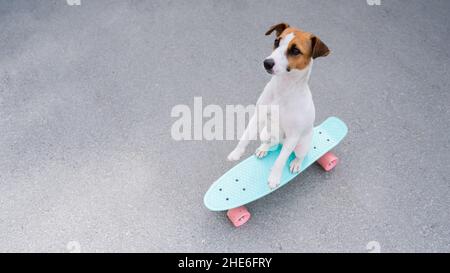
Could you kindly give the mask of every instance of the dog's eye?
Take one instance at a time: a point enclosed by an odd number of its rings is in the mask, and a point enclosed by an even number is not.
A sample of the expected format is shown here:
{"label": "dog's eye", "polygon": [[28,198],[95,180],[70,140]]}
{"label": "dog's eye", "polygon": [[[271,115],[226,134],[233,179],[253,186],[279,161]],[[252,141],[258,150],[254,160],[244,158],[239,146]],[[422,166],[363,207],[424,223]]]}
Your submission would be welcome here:
{"label": "dog's eye", "polygon": [[294,56],[302,54],[302,52],[295,46],[293,46],[290,50],[289,54]]}
{"label": "dog's eye", "polygon": [[280,39],[276,39],[274,42],[274,48],[278,48],[280,43]]}

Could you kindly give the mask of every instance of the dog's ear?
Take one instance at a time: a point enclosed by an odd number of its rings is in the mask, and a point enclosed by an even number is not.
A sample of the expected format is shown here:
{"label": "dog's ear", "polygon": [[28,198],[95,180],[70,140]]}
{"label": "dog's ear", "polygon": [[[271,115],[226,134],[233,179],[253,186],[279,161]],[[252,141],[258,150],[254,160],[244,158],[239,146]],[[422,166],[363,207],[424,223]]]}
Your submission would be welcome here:
{"label": "dog's ear", "polygon": [[271,34],[273,31],[277,31],[276,32],[277,37],[281,35],[281,34],[285,29],[289,27],[290,26],[286,23],[280,23],[271,27],[270,28],[265,34],[266,36]]}
{"label": "dog's ear", "polygon": [[319,57],[323,57],[329,55],[330,53],[330,51],[326,44],[325,44],[317,37],[313,35],[311,38],[312,54],[312,58],[315,59]]}

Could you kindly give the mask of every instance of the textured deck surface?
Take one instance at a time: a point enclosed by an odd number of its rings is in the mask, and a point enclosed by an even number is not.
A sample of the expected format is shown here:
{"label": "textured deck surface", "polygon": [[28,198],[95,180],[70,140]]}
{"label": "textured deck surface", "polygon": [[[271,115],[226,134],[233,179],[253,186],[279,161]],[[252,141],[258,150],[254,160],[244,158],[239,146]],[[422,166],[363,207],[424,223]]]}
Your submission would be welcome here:
{"label": "textured deck surface", "polygon": [[[273,192],[268,186],[267,181],[270,171],[278,156],[281,150],[281,144],[278,149],[269,153],[265,158],[259,159],[254,155],[246,159],[227,172],[214,183],[205,195],[204,200],[205,205],[211,210],[216,211],[222,211],[241,206],[251,202]],[[302,172],[326,153],[335,147],[344,138],[347,133],[348,129],[344,122],[339,119],[334,117],[330,117],[318,127],[314,128],[313,138],[310,152],[304,158],[300,172]],[[289,170],[289,164],[295,157],[293,153],[284,168],[279,188],[285,185],[300,173],[293,174]]]}

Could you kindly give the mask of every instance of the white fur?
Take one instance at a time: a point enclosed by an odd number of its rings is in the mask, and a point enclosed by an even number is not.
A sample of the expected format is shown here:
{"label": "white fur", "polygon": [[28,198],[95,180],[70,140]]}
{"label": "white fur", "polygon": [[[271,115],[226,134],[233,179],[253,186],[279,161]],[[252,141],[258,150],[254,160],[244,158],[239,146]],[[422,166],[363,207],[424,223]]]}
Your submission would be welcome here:
{"label": "white fur", "polygon": [[279,47],[275,49],[270,56],[265,59],[273,59],[275,63],[274,67],[272,69],[274,75],[280,74],[286,71],[286,70],[288,63],[286,52],[289,44],[292,40],[294,37],[294,33],[290,33],[280,41]]}
{"label": "white fur", "polygon": [[315,109],[310,89],[308,83],[313,63],[312,59],[308,66],[302,70],[294,69],[287,73],[287,60],[285,54],[287,46],[294,34],[290,34],[282,40],[279,47],[267,58],[273,58],[275,63],[273,76],[265,88],[257,102],[256,106],[267,105],[269,106],[274,105],[278,106],[279,112],[279,135],[272,135],[267,132],[268,122],[276,122],[272,120],[257,119],[256,113],[251,119],[249,124],[235,149],[227,156],[230,161],[239,160],[243,154],[251,139],[255,139],[259,131],[263,144],[256,151],[256,156],[261,158],[267,155],[269,147],[281,142],[283,144],[282,149],[271,171],[268,181],[269,187],[273,189],[279,185],[283,169],[288,159],[293,151],[297,158],[291,162],[290,167],[291,172],[299,172],[303,159],[310,149],[315,118]]}

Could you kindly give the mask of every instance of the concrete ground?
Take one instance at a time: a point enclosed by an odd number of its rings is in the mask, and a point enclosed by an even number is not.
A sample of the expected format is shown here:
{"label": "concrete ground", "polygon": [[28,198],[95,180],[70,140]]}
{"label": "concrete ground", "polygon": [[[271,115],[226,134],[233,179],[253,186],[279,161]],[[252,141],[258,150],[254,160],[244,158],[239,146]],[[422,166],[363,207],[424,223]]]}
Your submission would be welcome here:
{"label": "concrete ground", "polygon": [[[450,2],[446,0],[381,0],[381,6],[369,6],[365,0],[327,1],[207,1],[81,0],[81,6],[68,6],[65,0],[42,1],[0,0],[0,251],[162,252],[364,252],[373,247],[383,252],[450,252],[450,140],[449,87]],[[317,111],[317,123],[334,114],[348,123],[349,135],[334,151],[343,159],[339,167],[329,175],[314,165],[287,186],[248,206],[253,215],[252,222],[240,229],[233,228],[223,213],[210,212],[203,206],[202,198],[211,183],[235,164],[225,161],[236,141],[173,141],[170,130],[175,119],[169,114],[176,104],[193,105],[194,96],[202,96],[204,104],[253,104],[270,76],[262,70],[262,60],[270,53],[273,37],[265,37],[264,33],[270,25],[282,21],[315,33],[332,49],[332,54],[315,62],[311,83]]]}

